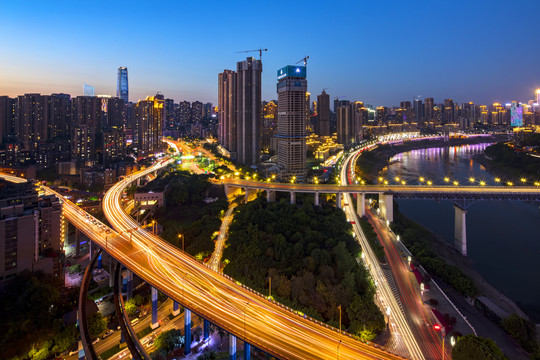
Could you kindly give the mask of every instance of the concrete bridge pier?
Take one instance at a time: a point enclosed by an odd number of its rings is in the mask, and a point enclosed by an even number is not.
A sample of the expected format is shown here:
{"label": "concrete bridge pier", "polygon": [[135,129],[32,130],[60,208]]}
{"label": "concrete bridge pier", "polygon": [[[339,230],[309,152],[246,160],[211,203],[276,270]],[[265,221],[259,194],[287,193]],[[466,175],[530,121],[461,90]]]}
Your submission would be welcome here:
{"label": "concrete bridge pier", "polygon": [[246,188],[245,190],[245,194],[244,203],[247,203],[249,201],[249,197],[253,194],[257,192],[257,190],[255,189],[250,189]]}
{"label": "concrete bridge pier", "polygon": [[357,213],[360,217],[364,217],[365,215],[365,193],[357,193]]}
{"label": "concrete bridge pier", "polygon": [[76,227],[75,238],[76,243],[75,248],[75,257],[79,257],[80,255],[80,241],[81,233],[79,229],[77,228]]}
{"label": "concrete bridge pier", "polygon": [[191,353],[191,311],[188,309],[184,307],[184,333],[185,337],[184,350],[184,354],[187,355]]}
{"label": "concrete bridge pier", "polygon": [[337,193],[336,196],[336,207],[339,209],[343,208],[342,207],[342,195],[341,193]]}
{"label": "concrete bridge pier", "polygon": [[152,285],[151,290],[151,299],[152,313],[151,328],[155,329],[160,326],[159,325],[158,318],[158,290],[154,287]]}
{"label": "concrete bridge pier", "polygon": [[314,204],[315,206],[319,206],[320,204],[319,197],[319,193],[317,192],[315,193],[314,194]]}
{"label": "concrete bridge pier", "polygon": [[237,356],[236,358],[237,352],[236,354],[237,346],[237,340],[235,336],[231,334],[229,334],[229,359],[232,360],[236,360]]}
{"label": "concrete bridge pier", "polygon": [[458,205],[454,203],[455,217],[455,229],[454,246],[463,256],[467,256],[467,249],[466,228],[466,216],[467,210],[462,208]]}
{"label": "concrete bridge pier", "polygon": [[128,300],[132,298],[133,294],[133,273],[128,269],[126,269],[126,300]]}
{"label": "concrete bridge pier", "polygon": [[114,279],[113,274],[114,258],[111,256],[109,256],[109,287],[114,287]]}
{"label": "concrete bridge pier", "polygon": [[245,342],[244,343],[244,352],[243,359],[246,360],[250,360],[251,346],[249,343]]}
{"label": "concrete bridge pier", "polygon": [[379,194],[379,203],[380,213],[382,217],[384,220],[388,220],[389,222],[393,222],[393,195],[391,194],[386,193],[383,193]]}
{"label": "concrete bridge pier", "polygon": [[179,303],[175,301],[173,301],[173,307],[172,314],[173,316],[177,316],[180,312],[179,307]]}
{"label": "concrete bridge pier", "polygon": [[275,191],[267,190],[266,189],[267,198],[267,202],[274,202],[276,198],[276,194]]}
{"label": "concrete bridge pier", "polygon": [[203,326],[203,336],[204,340],[208,340],[210,335],[210,322],[208,320],[204,319]]}
{"label": "concrete bridge pier", "polygon": [[291,191],[290,194],[290,204],[292,205],[296,204],[296,195],[294,191]]}

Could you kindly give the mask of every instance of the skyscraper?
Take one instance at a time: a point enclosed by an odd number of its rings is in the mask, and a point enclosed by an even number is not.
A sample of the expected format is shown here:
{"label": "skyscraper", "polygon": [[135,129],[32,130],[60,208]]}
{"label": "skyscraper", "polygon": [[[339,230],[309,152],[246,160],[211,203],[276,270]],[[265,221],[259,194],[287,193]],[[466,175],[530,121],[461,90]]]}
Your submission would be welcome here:
{"label": "skyscraper", "polygon": [[261,60],[255,60],[252,56],[245,60],[237,63],[237,129],[237,161],[248,166],[255,165],[259,162],[260,146],[261,106],[261,82],[262,64]]}
{"label": "skyscraper", "polygon": [[424,113],[424,118],[428,123],[434,121],[434,99],[432,98],[425,98]]}
{"label": "skyscraper", "polygon": [[298,182],[304,181],[306,176],[306,134],[305,101],[307,88],[306,71],[306,66],[297,66],[289,65],[278,70],[277,74],[278,82],[277,86],[278,98],[278,132],[277,136],[278,148],[278,160],[279,174],[282,181],[290,181],[294,176]]}
{"label": "skyscraper", "polygon": [[414,108],[415,116],[415,120],[419,127],[423,125],[424,117],[424,110],[423,106],[422,101],[421,99],[415,99],[414,102]]}
{"label": "skyscraper", "polygon": [[164,99],[159,99],[163,96],[155,95],[157,96],[149,96],[144,100],[138,101],[135,108],[136,136],[135,135],[133,141],[137,143],[137,147],[138,157],[144,157],[148,156],[162,148],[162,128],[164,113]]}
{"label": "skyscraper", "polygon": [[117,82],[117,86],[116,97],[117,97],[123,100],[126,105],[129,101],[128,80],[128,72],[127,67],[119,67],[118,70]]}
{"label": "skyscraper", "polygon": [[236,98],[237,76],[235,72],[231,70],[224,70],[223,73],[219,73],[218,78],[218,107],[219,129],[219,143],[228,150],[232,159],[236,159],[236,105]]}
{"label": "skyscraper", "polygon": [[101,142],[101,138],[99,135],[101,131],[101,113],[102,99],[97,97],[80,96],[72,99],[72,141],[71,150],[73,160],[77,160],[92,165],[96,159],[96,142]]}
{"label": "skyscraper", "polygon": [[317,103],[318,125],[318,134],[321,136],[330,136],[330,115],[329,100],[329,96],[323,88],[322,94],[317,96]]}
{"label": "skyscraper", "polygon": [[93,86],[87,84],[83,84],[83,96],[95,96],[95,90]]}
{"label": "skyscraper", "polygon": [[446,99],[445,98],[444,103],[443,124],[455,124],[455,120],[454,103],[452,99]]}

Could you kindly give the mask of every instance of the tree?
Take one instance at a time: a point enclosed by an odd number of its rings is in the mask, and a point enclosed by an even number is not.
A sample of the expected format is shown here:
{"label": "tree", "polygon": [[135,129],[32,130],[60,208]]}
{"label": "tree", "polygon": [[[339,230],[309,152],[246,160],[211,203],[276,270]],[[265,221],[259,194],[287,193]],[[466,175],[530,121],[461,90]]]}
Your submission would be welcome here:
{"label": "tree", "polygon": [[221,343],[220,346],[221,347],[223,343],[223,339],[226,333],[222,328],[218,328],[218,334],[220,338]]}
{"label": "tree", "polygon": [[533,353],[539,350],[539,348],[536,338],[536,328],[534,324],[530,321],[523,318],[516,314],[514,314],[502,320],[501,326],[509,335],[516,339],[521,346],[528,352]]}
{"label": "tree", "polygon": [[124,305],[125,310],[128,315],[128,316],[132,316],[136,313],[137,307],[135,298],[130,298],[132,299],[127,300]]}
{"label": "tree", "polygon": [[77,342],[78,336],[78,332],[75,326],[76,325],[72,325],[67,327],[57,334],[54,340],[54,345],[51,351],[56,354],[61,353],[68,350]]}
{"label": "tree", "polygon": [[479,360],[504,360],[506,358],[494,341],[490,339],[478,337],[471,334],[459,338],[452,350],[452,360],[468,360],[472,359]]}
{"label": "tree", "polygon": [[185,340],[184,336],[182,334],[181,330],[177,329],[173,329],[161,333],[155,340],[154,345],[158,351],[162,350],[168,353],[180,347],[184,344]]}
{"label": "tree", "polygon": [[107,321],[103,316],[101,313],[97,312],[96,313],[92,313],[88,318],[88,330],[92,338],[96,338],[100,337],[106,333],[107,329]]}
{"label": "tree", "polygon": [[211,351],[200,355],[197,357],[197,360],[217,360],[217,355],[215,351]]}

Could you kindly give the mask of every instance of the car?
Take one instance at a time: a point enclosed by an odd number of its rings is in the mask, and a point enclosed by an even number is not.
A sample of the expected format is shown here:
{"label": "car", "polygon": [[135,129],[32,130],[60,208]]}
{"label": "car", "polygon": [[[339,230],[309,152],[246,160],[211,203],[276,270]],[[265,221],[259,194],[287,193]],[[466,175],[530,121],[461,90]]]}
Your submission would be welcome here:
{"label": "car", "polygon": [[100,340],[100,338],[97,338],[93,341],[92,342],[93,345],[99,342]]}

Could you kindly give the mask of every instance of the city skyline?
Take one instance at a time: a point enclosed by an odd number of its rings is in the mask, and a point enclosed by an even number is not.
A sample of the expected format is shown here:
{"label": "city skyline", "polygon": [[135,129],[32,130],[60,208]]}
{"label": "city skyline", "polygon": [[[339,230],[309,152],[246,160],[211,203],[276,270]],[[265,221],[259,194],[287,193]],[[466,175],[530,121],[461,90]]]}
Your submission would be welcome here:
{"label": "city skyline", "polygon": [[[30,6],[14,3],[0,5],[0,28],[11,35],[0,47],[9,57],[0,60],[0,94],[12,96],[36,92],[43,94],[63,92],[76,96],[82,94],[82,83],[94,86],[97,94],[115,95],[117,68],[125,65],[130,70],[130,93],[133,103],[159,91],[175,101],[187,100],[217,103],[216,74],[250,54],[258,59],[259,53],[244,54],[237,51],[268,48],[268,52],[263,53],[262,98],[269,101],[276,98],[274,72],[285,64],[293,64],[308,54],[309,92],[319,95],[324,87],[330,96],[362,101],[367,104],[390,106],[419,95],[435,98],[437,104],[448,97],[459,103],[470,101],[486,104],[516,100],[525,102],[534,97],[534,90],[540,86],[540,73],[533,64],[540,50],[526,39],[526,35],[534,31],[534,12],[540,9],[540,4],[524,1],[490,3],[483,1],[472,4],[461,1],[450,7],[443,4],[419,3],[403,5],[398,2],[359,5],[351,3],[337,8],[327,7],[322,11],[320,4],[282,12],[286,3],[252,9],[244,6],[232,7],[216,2],[204,4],[166,4],[165,20],[160,22],[145,18],[145,7],[138,3],[129,7],[124,4],[110,4],[111,10],[105,13],[98,7],[83,12],[79,4],[58,3],[50,8],[38,2]],[[258,30],[244,33],[231,19],[231,25],[220,31],[214,30],[226,15],[244,19],[242,25]],[[144,44],[151,39],[166,50],[168,56],[157,55],[152,51],[144,51]],[[126,41],[118,42],[112,34],[120,26],[130,30]],[[173,16],[193,12],[208,16],[182,17],[183,21],[174,21]],[[279,14],[279,20],[291,24],[284,29],[270,25],[277,19],[273,14]],[[23,40],[30,35],[34,40],[31,47]],[[124,11],[128,16],[118,18],[113,15]],[[519,57],[511,49],[522,49]],[[508,11],[510,4],[516,11]]]}

